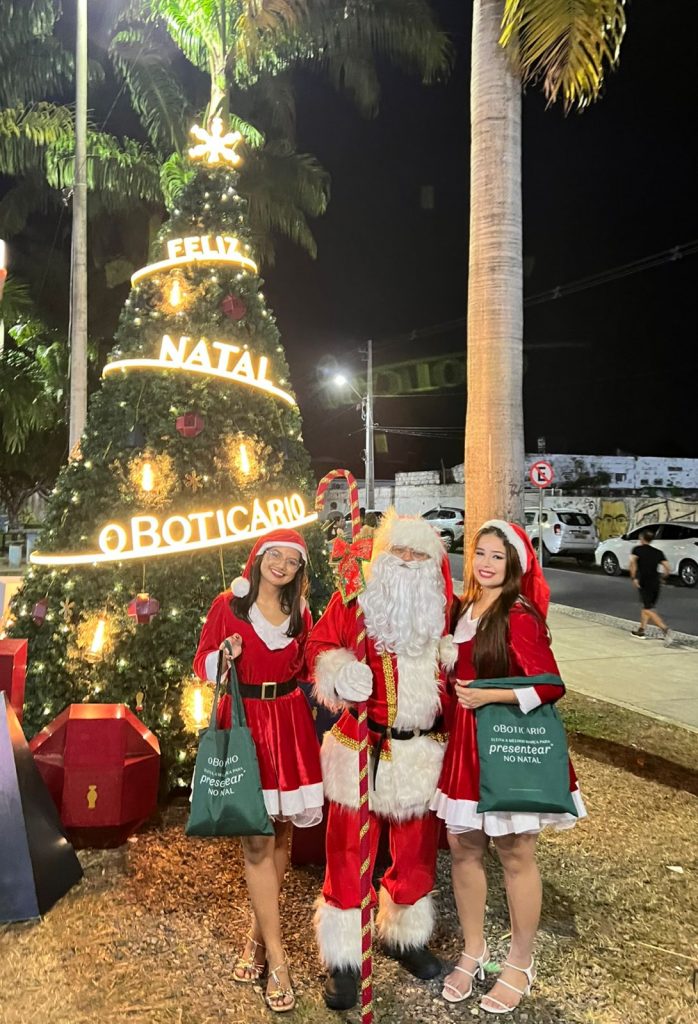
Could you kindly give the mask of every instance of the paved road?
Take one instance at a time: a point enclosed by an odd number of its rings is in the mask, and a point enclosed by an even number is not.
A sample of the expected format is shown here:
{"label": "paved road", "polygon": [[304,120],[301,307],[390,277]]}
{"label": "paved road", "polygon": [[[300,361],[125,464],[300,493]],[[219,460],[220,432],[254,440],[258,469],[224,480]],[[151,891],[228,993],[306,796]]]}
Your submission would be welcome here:
{"label": "paved road", "polygon": [[[639,619],[639,602],[628,576],[607,577],[595,569],[583,571],[546,567],[545,573],[551,588],[551,600],[556,603],[633,620]],[[682,632],[698,636],[698,588],[689,589],[672,582],[662,587],[658,610],[670,627]],[[455,579],[462,579],[463,559],[461,555],[450,555],[451,567]]]}

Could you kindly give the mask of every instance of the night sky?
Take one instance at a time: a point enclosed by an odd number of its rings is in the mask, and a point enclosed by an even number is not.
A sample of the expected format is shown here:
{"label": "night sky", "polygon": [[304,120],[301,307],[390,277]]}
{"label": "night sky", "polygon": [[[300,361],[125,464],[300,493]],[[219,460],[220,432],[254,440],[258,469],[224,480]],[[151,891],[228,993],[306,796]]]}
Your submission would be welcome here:
{"label": "night sky", "polygon": [[[265,294],[277,317],[305,423],[304,435],[318,474],[343,463],[362,476],[363,435],[356,405],[329,403],[328,372],[335,366],[361,374],[361,347],[372,337],[376,366],[441,355],[464,357],[466,344],[469,159],[470,4],[461,0],[432,0],[458,54],[448,82],[428,87],[386,65],[379,68],[383,92],[379,117],[368,121],[317,72],[296,72],[299,150],[314,153],[333,177],[328,213],[312,224],[320,254],[315,262],[289,243],[279,243],[276,266],[266,272]],[[581,115],[546,109],[542,97],[532,88],[524,100],[523,151],[525,296],[532,295],[698,239],[695,126],[698,103],[698,11],[695,0],[636,0],[628,6],[629,25],[618,72],[609,76],[602,100]],[[524,400],[527,451],[544,434],[549,452],[698,456],[696,255],[660,267],[526,309]],[[376,454],[376,477],[391,479],[395,472],[450,466],[462,461],[466,388],[463,382],[433,397],[377,398],[374,417],[381,426],[444,428],[442,438],[388,435],[388,452]],[[44,307],[53,303],[54,320],[65,319],[69,212],[33,221],[24,237],[12,241],[16,271],[30,277]],[[105,355],[128,287],[106,290],[102,272],[91,275],[91,330],[102,336]],[[135,119],[110,77],[90,94],[90,105],[108,113],[108,131],[137,134]],[[110,247],[141,264],[145,256],[141,213],[120,225]],[[104,31],[116,0],[90,12],[91,47],[103,59]],[[71,46],[73,5],[69,3],[59,32]],[[203,79],[182,68],[187,84],[203,97]],[[425,187],[433,190],[433,210],[419,202]]]}
{"label": "night sky", "polygon": [[[333,176],[329,212],[314,225],[320,255],[315,262],[284,244],[264,289],[278,317],[304,417],[306,442],[320,471],[343,462],[360,472],[361,422],[354,406],[327,410],[321,368],[332,363],[361,372],[360,347],[371,336],[377,364],[465,350],[465,326],[456,325],[410,341],[413,330],[465,318],[467,297],[470,5],[459,0],[437,0],[435,6],[459,53],[449,82],[425,89],[404,75],[384,67],[381,112],[375,121],[365,121],[317,75],[298,75],[298,149],[314,152]],[[604,98],[586,112],[565,117],[531,89],[524,99],[523,148],[525,295],[533,295],[698,238],[698,206],[695,193],[696,32],[698,17],[694,0],[641,0],[630,5],[620,70],[608,78]],[[695,398],[697,319],[695,282],[698,258],[694,256],[531,308],[526,311],[524,396],[527,451],[543,433],[552,452],[698,456]],[[465,384],[437,398],[376,400],[375,414],[378,424],[460,427],[465,416]],[[389,455],[377,455],[376,476],[462,462],[462,435],[438,440],[389,436]],[[434,187],[435,209],[420,208],[420,188]]]}

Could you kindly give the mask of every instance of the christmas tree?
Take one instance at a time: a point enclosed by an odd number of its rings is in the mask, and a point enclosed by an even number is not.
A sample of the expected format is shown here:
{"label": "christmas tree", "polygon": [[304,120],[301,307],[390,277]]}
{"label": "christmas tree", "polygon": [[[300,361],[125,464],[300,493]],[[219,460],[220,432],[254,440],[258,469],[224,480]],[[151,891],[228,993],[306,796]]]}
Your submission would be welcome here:
{"label": "christmas tree", "polygon": [[316,613],[329,592],[329,576],[313,508],[310,463],[302,442],[301,422],[276,324],[266,305],[250,243],[244,202],[236,191],[239,133],[228,132],[217,118],[205,129],[195,126],[187,163],[187,181],[154,245],[150,264],[134,273],[100,391],[93,397],[80,449],[62,471],[50,499],[42,536],[12,607],[11,636],[30,639],[25,725],[30,733],[42,728],[70,702],[128,703],[159,738],[170,783],[184,783],[211,694],[192,677],[191,662],[210,601],[242,570],[255,537],[278,525],[300,528],[308,540]]}

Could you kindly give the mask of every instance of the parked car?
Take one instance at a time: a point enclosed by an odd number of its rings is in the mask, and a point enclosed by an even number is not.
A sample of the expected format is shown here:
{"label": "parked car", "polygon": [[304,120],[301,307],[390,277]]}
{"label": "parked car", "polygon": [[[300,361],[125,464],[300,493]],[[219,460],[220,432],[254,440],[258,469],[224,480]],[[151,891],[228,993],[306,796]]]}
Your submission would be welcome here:
{"label": "parked car", "polygon": [[662,550],[673,574],[678,576],[686,587],[695,587],[698,583],[698,522],[671,521],[661,523],[647,523],[620,537],[610,538],[599,544],[595,554],[596,564],[600,566],[607,575],[616,576],[629,569],[630,558],[633,548],[639,544],[639,534],[647,528],[655,534],[652,544]]}
{"label": "parked car", "polygon": [[542,542],[541,555],[542,564],[546,564],[550,556],[567,555],[576,556],[579,561],[592,561],[598,542],[598,538],[595,527],[589,515],[581,510],[544,508],[539,524],[539,509],[525,509],[526,531],[536,551]]}
{"label": "parked car", "polygon": [[464,510],[456,507],[437,506],[421,515],[439,532],[445,548],[450,551],[462,546],[464,530]]}

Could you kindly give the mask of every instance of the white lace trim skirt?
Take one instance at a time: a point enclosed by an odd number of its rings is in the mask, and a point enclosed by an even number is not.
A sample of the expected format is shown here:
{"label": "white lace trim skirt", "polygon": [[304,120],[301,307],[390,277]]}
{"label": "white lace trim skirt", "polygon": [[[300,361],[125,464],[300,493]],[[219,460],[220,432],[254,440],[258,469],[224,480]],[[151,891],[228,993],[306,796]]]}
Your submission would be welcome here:
{"label": "white lace trim skirt", "polygon": [[266,789],[262,791],[267,812],[271,818],[281,821],[291,821],[296,827],[303,828],[311,827],[319,823],[323,818],[324,795],[322,782],[310,785],[302,786],[295,790],[287,791],[276,789]]}
{"label": "white lace trim skirt", "polygon": [[558,830],[571,828],[582,818],[588,815],[580,792],[578,788],[571,793],[578,817],[568,813],[502,812],[477,813],[477,801],[461,799],[451,799],[438,788],[429,808],[440,818],[444,820],[448,831],[452,833],[460,833],[477,830],[483,831],[490,836],[500,836],[512,834],[538,833],[548,826]]}

